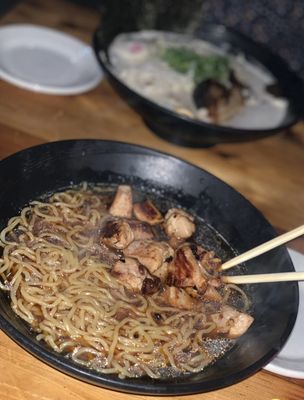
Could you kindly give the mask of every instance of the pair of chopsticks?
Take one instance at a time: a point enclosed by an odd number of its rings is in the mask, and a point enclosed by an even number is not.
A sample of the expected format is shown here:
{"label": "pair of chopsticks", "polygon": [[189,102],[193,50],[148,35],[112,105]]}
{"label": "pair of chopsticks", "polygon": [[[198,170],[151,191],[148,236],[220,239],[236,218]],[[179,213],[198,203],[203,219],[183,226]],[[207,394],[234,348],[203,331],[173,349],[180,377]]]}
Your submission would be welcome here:
{"label": "pair of chopsticks", "polygon": [[[253,258],[290,241],[304,234],[304,225],[302,225],[288,232],[273,239],[254,248],[222,264],[220,269],[223,271],[231,268],[241,263],[249,260]],[[304,272],[282,272],[280,273],[259,274],[249,275],[225,276],[221,277],[222,281],[226,283],[242,284],[257,283],[292,281],[304,281]]]}

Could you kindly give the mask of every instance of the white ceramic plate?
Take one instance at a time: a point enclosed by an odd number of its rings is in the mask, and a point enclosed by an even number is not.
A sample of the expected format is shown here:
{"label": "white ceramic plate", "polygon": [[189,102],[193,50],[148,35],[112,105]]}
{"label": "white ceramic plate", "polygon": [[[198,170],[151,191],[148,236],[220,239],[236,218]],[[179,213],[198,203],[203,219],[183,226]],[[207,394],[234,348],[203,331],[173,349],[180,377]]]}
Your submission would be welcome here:
{"label": "white ceramic plate", "polygon": [[102,78],[102,73],[92,50],[90,46],[73,37],[55,30],[39,26],[18,24],[19,25],[8,25],[0,28],[0,78],[20,87],[42,93],[64,95],[77,94],[88,91],[98,85]]}
{"label": "white ceramic plate", "polygon": [[[287,342],[277,357],[265,367],[265,370],[289,377],[295,378],[304,379],[304,306],[304,282],[299,282],[300,299],[299,300],[299,310],[296,322],[293,330]],[[289,248],[289,252],[295,267],[296,271],[304,271],[304,255]]]}

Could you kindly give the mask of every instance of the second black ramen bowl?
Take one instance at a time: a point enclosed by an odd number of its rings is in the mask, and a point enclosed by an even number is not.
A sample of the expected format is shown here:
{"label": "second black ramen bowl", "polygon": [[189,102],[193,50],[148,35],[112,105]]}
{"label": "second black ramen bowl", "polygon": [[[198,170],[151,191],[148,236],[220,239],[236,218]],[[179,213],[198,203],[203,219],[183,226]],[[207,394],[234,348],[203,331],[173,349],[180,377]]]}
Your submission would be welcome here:
{"label": "second black ramen bowl", "polygon": [[[180,206],[202,219],[206,228],[204,235],[204,246],[215,251],[224,261],[272,238],[277,234],[257,209],[237,192],[214,176],[195,166],[166,154],[142,147],[118,142],[91,140],[73,140],[45,144],[24,150],[0,161],[0,186],[5,189],[0,192],[0,230],[6,226],[10,218],[16,215],[33,200],[82,182],[112,184],[129,184],[146,195]],[[75,363],[65,356],[54,351],[44,343],[36,340],[35,334],[27,324],[13,312],[7,293],[0,290],[0,328],[10,337],[21,346],[42,361],[63,372],[76,378],[102,387],[124,392],[157,395],[175,395],[199,393],[214,390],[239,382],[260,370],[278,353],[286,341],[293,327],[296,318],[298,306],[298,286],[296,282],[248,285],[245,289],[252,301],[251,312],[255,322],[225,355],[202,372],[184,375],[176,378],[155,380],[148,377],[120,379],[117,375],[106,375]],[[292,263],[285,247],[280,247],[247,262],[242,271],[252,271],[256,273],[294,271]]]}
{"label": "second black ramen bowl", "polygon": [[229,55],[234,56],[241,54],[247,61],[260,66],[273,76],[279,89],[287,103],[285,115],[278,124],[269,128],[237,128],[209,123],[199,121],[182,115],[163,107],[134,91],[121,80],[116,75],[110,60],[108,50],[113,40],[118,34],[138,30],[138,28],[128,24],[127,28],[122,25],[119,16],[112,23],[102,24],[96,31],[93,38],[93,46],[98,61],[113,87],[142,117],[147,126],[155,133],[164,139],[179,145],[194,147],[206,147],[221,143],[252,141],[281,132],[292,126],[304,116],[303,105],[304,90],[303,83],[297,75],[291,71],[282,59],[268,50],[265,46],[258,44],[249,38],[223,26],[215,25],[205,25],[192,35],[223,49]]}

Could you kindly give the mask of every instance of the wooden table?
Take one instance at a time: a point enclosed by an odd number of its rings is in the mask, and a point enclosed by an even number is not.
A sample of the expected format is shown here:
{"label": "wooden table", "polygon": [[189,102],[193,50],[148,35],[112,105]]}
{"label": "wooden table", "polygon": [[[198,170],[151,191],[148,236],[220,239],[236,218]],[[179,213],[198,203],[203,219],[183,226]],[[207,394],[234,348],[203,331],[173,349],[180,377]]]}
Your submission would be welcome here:
{"label": "wooden table", "polygon": [[[2,158],[19,150],[40,143],[62,139],[83,138],[114,139],[144,145],[170,153],[192,162],[209,171],[231,185],[253,203],[278,230],[285,231],[304,223],[303,209],[304,203],[304,124],[298,124],[293,129],[263,140],[241,144],[220,145],[207,149],[190,149],[179,147],[161,140],[145,127],[140,117],[122,101],[104,80],[97,88],[86,94],[75,96],[54,96],[40,94],[20,89],[0,80],[0,157]],[[132,396],[103,389],[81,382],[55,370],[36,359],[18,346],[4,334],[0,332],[0,398],[10,400],[91,400],[109,398],[117,400],[129,400]],[[69,33],[90,43],[92,33],[98,24],[100,18],[97,12],[59,0],[30,0],[23,2],[1,20],[1,24],[16,23],[32,23],[52,27]],[[194,400],[202,398],[220,400],[275,400],[304,400],[304,381],[285,378],[261,371],[240,383],[227,388],[202,395],[194,395],[185,397]],[[293,242],[294,247],[304,252],[303,240]],[[148,399],[146,395],[137,398]]]}

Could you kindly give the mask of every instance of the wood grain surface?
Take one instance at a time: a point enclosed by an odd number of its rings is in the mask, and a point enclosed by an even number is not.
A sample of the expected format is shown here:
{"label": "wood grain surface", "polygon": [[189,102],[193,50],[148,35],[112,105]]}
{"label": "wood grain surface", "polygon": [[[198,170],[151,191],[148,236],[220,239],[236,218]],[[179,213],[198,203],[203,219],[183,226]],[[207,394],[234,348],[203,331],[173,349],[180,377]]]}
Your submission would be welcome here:
{"label": "wood grain surface", "polygon": [[[20,89],[0,80],[0,159],[26,147],[49,141],[77,138],[92,138],[117,140],[144,145],[170,153],[189,161],[205,169],[225,181],[251,201],[279,231],[286,231],[304,223],[304,124],[299,124],[292,129],[275,136],[258,141],[239,144],[218,145],[208,149],[190,149],[176,146],[159,138],[146,128],[140,117],[114,92],[105,79],[98,87],[86,94],[75,96],[54,96],[40,94]],[[103,389],[81,382],[65,375],[46,365],[23,350],[4,334],[0,332],[0,399],[15,400],[97,400],[109,398],[116,400],[130,400],[133,396]],[[31,23],[52,27],[71,34],[89,43],[93,32],[100,21],[100,15],[95,11],[61,0],[30,0],[22,2],[0,21],[1,25],[12,23]],[[200,398],[218,400],[304,400],[304,381],[285,378],[261,371],[242,382],[227,388],[201,395],[193,395],[185,397],[195,400]],[[299,240],[293,243],[296,249],[304,252],[303,241]],[[135,396],[140,399],[148,399],[148,396]]]}

